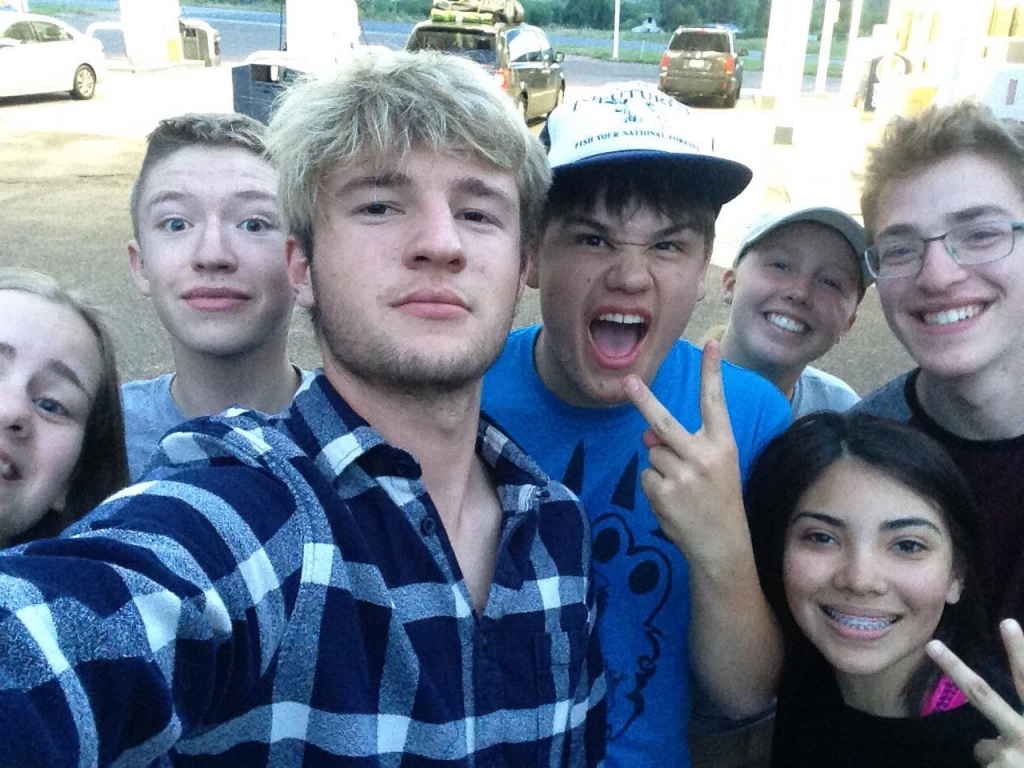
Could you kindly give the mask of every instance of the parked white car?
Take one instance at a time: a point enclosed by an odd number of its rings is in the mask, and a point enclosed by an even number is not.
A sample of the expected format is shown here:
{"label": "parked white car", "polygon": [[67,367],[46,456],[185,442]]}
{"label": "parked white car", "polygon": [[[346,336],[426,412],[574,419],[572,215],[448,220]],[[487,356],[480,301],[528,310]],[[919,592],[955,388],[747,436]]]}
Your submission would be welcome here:
{"label": "parked white car", "polygon": [[46,16],[20,12],[0,11],[0,97],[5,97],[68,91],[75,99],[90,99],[94,95],[96,84],[106,76],[107,66],[102,43],[96,39],[85,35],[62,21]]}

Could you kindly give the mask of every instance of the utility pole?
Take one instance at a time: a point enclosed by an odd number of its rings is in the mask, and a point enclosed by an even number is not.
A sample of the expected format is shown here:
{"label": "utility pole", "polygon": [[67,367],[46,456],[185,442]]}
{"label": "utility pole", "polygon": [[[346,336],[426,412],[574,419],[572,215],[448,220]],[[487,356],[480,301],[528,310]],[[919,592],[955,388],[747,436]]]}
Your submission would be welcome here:
{"label": "utility pole", "polygon": [[618,60],[619,56],[619,35],[621,8],[621,0],[615,0],[614,5],[613,45],[611,58],[614,60]]}

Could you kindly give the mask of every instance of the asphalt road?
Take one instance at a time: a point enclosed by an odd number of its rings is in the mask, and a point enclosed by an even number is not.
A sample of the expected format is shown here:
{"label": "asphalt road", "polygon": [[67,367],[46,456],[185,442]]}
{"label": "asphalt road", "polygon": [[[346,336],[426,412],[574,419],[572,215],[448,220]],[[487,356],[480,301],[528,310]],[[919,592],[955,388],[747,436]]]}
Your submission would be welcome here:
{"label": "asphalt road", "polygon": [[[142,157],[143,138],[159,118],[187,111],[230,111],[231,103],[230,74],[226,66],[216,70],[191,68],[149,73],[113,72],[90,102],[75,102],[62,95],[0,100],[0,264],[32,267],[52,274],[68,284],[79,287],[107,308],[118,345],[124,379],[154,375],[172,368],[169,346],[147,300],[138,296],[128,277],[125,245],[132,234],[127,209],[131,183]],[[889,333],[881,317],[874,291],[870,291],[862,306],[856,328],[822,361],[822,367],[841,376],[862,394],[908,367],[909,360]],[[701,109],[717,134],[736,144],[723,146],[751,164],[750,148],[744,158],[743,137],[759,116],[748,96],[734,109]],[[650,81],[654,76],[635,64],[573,60],[566,65],[588,76],[569,75],[569,98],[587,83],[638,78]],[[684,336],[697,342],[711,326],[725,322],[727,309],[720,299],[720,268],[712,265],[707,299],[700,303]],[[314,368],[319,358],[306,318],[297,312],[293,327],[293,350],[297,363]],[[725,252],[740,238],[743,228],[727,206],[719,221],[718,240]],[[536,294],[527,290],[517,322],[537,322],[540,317]]]}
{"label": "asphalt road", "polygon": [[[239,62],[255,50],[279,50],[284,36],[279,15],[267,12],[183,6],[183,16],[201,19],[211,24],[221,34],[221,52],[224,62]],[[567,81],[578,85],[591,86],[626,77],[647,80],[657,79],[657,65],[636,63],[629,58],[638,58],[643,47],[648,45],[642,41],[620,41],[620,61],[586,59],[581,57],[569,57],[564,66]],[[362,20],[364,43],[398,49],[403,47],[414,24],[407,22]],[[87,13],[61,13],[60,18],[83,31],[94,21],[110,21],[119,19],[116,3],[106,0],[79,0],[79,4],[89,6]],[[109,56],[120,57],[125,55],[122,35],[118,32],[99,30],[95,36],[102,41]],[[552,34],[550,40],[556,49],[561,45],[611,46],[612,41]],[[761,71],[746,71],[744,75],[744,87],[751,89],[760,89]],[[839,78],[829,78],[826,87],[828,91],[839,91]],[[805,76],[804,91],[814,90],[814,76]],[[651,43],[660,48],[662,43]]]}

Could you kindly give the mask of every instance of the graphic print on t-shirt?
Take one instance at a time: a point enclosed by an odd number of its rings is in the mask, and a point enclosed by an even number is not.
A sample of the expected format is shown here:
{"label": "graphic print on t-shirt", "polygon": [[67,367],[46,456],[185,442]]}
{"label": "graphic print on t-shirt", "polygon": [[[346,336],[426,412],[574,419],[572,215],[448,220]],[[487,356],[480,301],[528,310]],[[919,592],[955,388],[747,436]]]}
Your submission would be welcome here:
{"label": "graphic print on t-shirt", "polygon": [[[657,547],[639,542],[632,528],[637,490],[638,456],[635,452],[622,472],[608,505],[610,510],[591,516],[598,621],[605,661],[608,707],[608,739],[620,738],[644,712],[647,705],[645,688],[656,672],[662,649],[664,634],[658,622],[671,589],[671,563]],[[561,482],[581,496],[584,476],[584,448],[582,441],[576,446]],[[660,529],[651,530],[645,526],[645,535],[665,539]],[[640,616],[643,642],[637,644],[636,619]],[[632,642],[612,642],[613,638],[632,638]]]}

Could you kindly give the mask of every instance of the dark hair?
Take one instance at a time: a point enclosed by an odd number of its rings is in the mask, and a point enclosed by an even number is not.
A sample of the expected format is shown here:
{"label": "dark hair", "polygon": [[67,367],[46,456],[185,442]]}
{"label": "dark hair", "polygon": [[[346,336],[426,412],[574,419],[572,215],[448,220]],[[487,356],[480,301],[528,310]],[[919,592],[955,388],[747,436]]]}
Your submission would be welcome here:
{"label": "dark hair", "polygon": [[[765,448],[752,467],[745,494],[756,563],[762,588],[781,625],[785,642],[785,664],[788,671],[825,661],[795,623],[786,598],[783,580],[783,557],[790,520],[802,495],[836,462],[848,458],[863,463],[929,501],[947,525],[953,550],[953,569],[964,582],[960,599],[944,609],[934,634],[972,666],[986,657],[986,634],[984,589],[977,573],[979,542],[976,508],[966,481],[944,449],[927,435],[907,425],[861,413],[818,412],[799,419]],[[935,686],[940,673],[938,667],[927,661],[912,676],[904,693],[910,711],[916,715],[926,694]]]}
{"label": "dark hair", "polygon": [[538,232],[542,233],[551,221],[594,210],[602,202],[611,214],[621,216],[631,206],[637,205],[650,208],[674,221],[691,225],[704,236],[705,258],[710,257],[715,237],[715,223],[720,207],[701,194],[699,186],[672,162],[661,160],[617,160],[556,169]]}
{"label": "dark hair", "polygon": [[73,311],[83,320],[95,338],[100,364],[100,381],[86,421],[82,446],[68,482],[69,491],[64,507],[59,514],[47,514],[36,524],[12,539],[13,544],[54,536],[89,511],[107,497],[128,485],[129,479],[119,384],[113,340],[97,308],[76,292],[66,290],[48,276],[27,270],[8,268],[0,270],[0,291],[17,291],[36,296]]}

